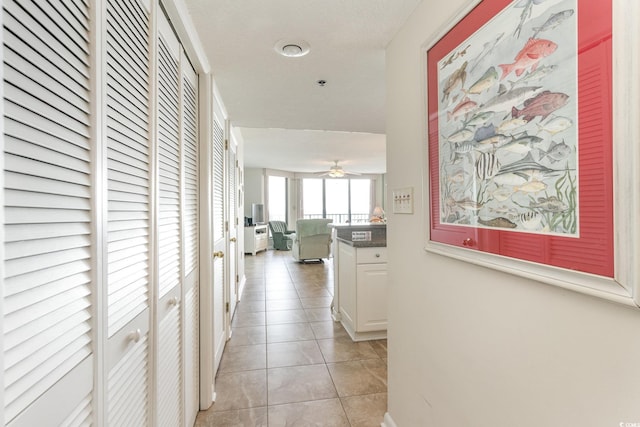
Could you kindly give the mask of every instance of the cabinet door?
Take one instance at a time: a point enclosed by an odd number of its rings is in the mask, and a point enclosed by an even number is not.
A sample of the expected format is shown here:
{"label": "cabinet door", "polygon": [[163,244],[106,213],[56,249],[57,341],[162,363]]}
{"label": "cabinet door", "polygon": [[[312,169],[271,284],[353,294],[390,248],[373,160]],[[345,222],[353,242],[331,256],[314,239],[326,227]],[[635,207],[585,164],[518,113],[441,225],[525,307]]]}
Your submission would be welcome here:
{"label": "cabinet door", "polygon": [[388,276],[386,263],[379,263],[377,264],[361,264],[357,266],[357,316],[356,331],[359,332],[386,330],[387,326],[387,280]]}
{"label": "cabinet door", "polygon": [[342,321],[348,323],[354,330],[356,325],[356,262],[355,249],[347,244],[339,243],[338,248],[339,253],[338,257],[339,261],[339,302]]}

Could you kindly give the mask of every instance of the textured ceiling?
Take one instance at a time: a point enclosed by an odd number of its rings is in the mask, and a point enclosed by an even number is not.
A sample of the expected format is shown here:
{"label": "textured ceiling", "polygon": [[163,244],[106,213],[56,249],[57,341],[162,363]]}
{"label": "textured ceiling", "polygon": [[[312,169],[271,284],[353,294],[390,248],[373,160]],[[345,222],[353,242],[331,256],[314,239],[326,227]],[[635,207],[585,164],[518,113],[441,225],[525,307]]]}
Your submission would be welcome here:
{"label": "textured ceiling", "polygon": [[[421,0],[185,0],[210,62],[217,85],[232,123],[241,129],[246,144],[245,157],[246,163],[254,164],[270,153],[255,150],[268,149],[267,140],[273,143],[272,133],[278,133],[280,145],[300,143],[299,133],[282,130],[312,130],[341,132],[334,138],[331,132],[322,132],[314,140],[329,151],[336,143],[349,144],[351,135],[355,144],[363,138],[363,133],[384,134],[385,94],[385,47]],[[305,57],[289,58],[278,55],[273,48],[279,40],[307,42],[312,50]],[[320,158],[308,159],[304,156],[296,161],[335,159],[353,153],[327,152]],[[353,167],[371,168],[371,165],[359,165],[357,158],[340,159],[353,162]],[[384,149],[376,172],[384,172]],[[308,163],[297,166],[296,170],[307,170],[312,166]],[[328,81],[324,87],[318,86],[316,82],[321,79]],[[283,152],[295,153],[295,148]],[[290,170],[282,166],[274,169]]]}

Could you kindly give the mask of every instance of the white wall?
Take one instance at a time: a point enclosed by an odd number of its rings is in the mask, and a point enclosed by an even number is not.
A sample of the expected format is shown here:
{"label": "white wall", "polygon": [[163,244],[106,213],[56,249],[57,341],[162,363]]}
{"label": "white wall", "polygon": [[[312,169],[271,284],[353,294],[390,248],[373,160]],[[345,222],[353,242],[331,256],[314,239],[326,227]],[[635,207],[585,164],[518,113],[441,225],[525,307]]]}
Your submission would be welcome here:
{"label": "white wall", "polygon": [[421,45],[430,38],[469,1],[450,0],[446,2],[423,1],[387,49],[387,182],[390,195],[394,188],[411,186],[415,188],[416,203],[414,215],[395,215],[388,209],[388,237],[390,284],[389,313],[389,421],[403,427],[425,426],[522,427],[570,426],[591,427],[618,426],[622,423],[640,423],[640,311],[573,292],[423,251],[428,222],[427,193],[423,188],[424,131],[423,66],[425,58]]}
{"label": "white wall", "polygon": [[252,217],[252,203],[258,203],[265,204],[264,187],[264,169],[260,168],[244,168],[244,215],[248,217]]}

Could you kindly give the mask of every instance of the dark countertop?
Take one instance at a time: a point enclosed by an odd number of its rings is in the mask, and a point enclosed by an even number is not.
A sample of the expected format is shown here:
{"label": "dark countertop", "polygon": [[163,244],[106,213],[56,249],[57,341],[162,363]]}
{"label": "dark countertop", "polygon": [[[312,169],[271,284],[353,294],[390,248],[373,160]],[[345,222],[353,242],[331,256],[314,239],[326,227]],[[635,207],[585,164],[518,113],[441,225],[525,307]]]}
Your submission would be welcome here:
{"label": "dark countertop", "polygon": [[349,228],[360,229],[386,228],[387,223],[372,223],[368,222],[366,223],[341,224],[330,223],[329,226],[338,229],[347,229]]}
{"label": "dark countertop", "polygon": [[380,241],[382,240],[374,241],[354,241],[338,237],[337,240],[344,243],[357,248],[360,247],[386,247],[386,241]]}
{"label": "dark countertop", "polygon": [[[336,239],[354,247],[386,247],[386,223],[357,223],[353,224],[338,224],[330,225],[336,229]],[[353,241],[352,236],[353,232],[369,232],[370,236],[370,240],[359,240]]]}

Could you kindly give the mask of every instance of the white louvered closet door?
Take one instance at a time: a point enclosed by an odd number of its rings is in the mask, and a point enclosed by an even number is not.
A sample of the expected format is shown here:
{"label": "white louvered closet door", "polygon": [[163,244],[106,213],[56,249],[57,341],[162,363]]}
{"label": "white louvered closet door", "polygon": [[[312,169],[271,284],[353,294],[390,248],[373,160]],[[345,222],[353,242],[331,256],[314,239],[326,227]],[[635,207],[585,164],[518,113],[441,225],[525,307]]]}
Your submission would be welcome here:
{"label": "white louvered closet door", "polygon": [[15,426],[56,425],[85,425],[91,422],[94,355],[92,351],[92,294],[96,288],[91,269],[95,261],[92,248],[92,167],[90,82],[89,12],[84,2],[51,1],[31,3],[3,0],[3,10],[4,176],[4,212],[5,222],[3,272],[3,356],[4,380],[3,425]]}
{"label": "white louvered closet door", "polygon": [[182,270],[181,243],[181,166],[182,160],[180,138],[180,63],[180,45],[163,13],[158,13],[159,27],[157,68],[158,74],[158,125],[157,129],[159,186],[158,225],[158,291],[157,295],[158,343],[156,356],[158,361],[157,372],[157,409],[159,426],[179,426],[182,422],[183,393],[182,372],[181,285]]}
{"label": "white louvered closet door", "polygon": [[214,103],[212,163],[213,167],[213,195],[212,199],[213,243],[214,254],[213,267],[213,323],[212,327],[213,333],[214,357],[213,374],[218,369],[226,341],[226,320],[225,293],[224,289],[225,283],[225,263],[223,258],[226,247],[225,212],[224,207],[225,197],[225,143],[224,118]]}
{"label": "white louvered closet door", "polygon": [[106,366],[108,373],[106,380],[108,426],[143,426],[151,424],[149,417],[150,399],[150,297],[152,242],[152,148],[150,144],[150,39],[149,4],[134,0],[106,0],[106,98],[108,195],[107,230],[107,351]]}
{"label": "white louvered closet door", "polygon": [[198,208],[199,204],[199,186],[198,182],[199,168],[198,131],[198,83],[197,74],[188,61],[183,50],[182,57],[182,133],[183,167],[182,183],[183,199],[183,231],[182,235],[183,259],[183,330],[184,364],[185,426],[193,426],[199,409],[199,301],[199,242],[198,238],[199,226]]}
{"label": "white louvered closet door", "polygon": [[238,233],[237,220],[237,167],[236,163],[237,155],[236,156],[237,148],[234,137],[230,134],[230,141],[227,152],[227,198],[229,233],[228,231],[229,238],[228,255],[227,259],[228,277],[229,313],[228,317],[230,329],[230,321],[233,317],[238,299],[238,291],[237,262],[238,252],[237,237]]}

